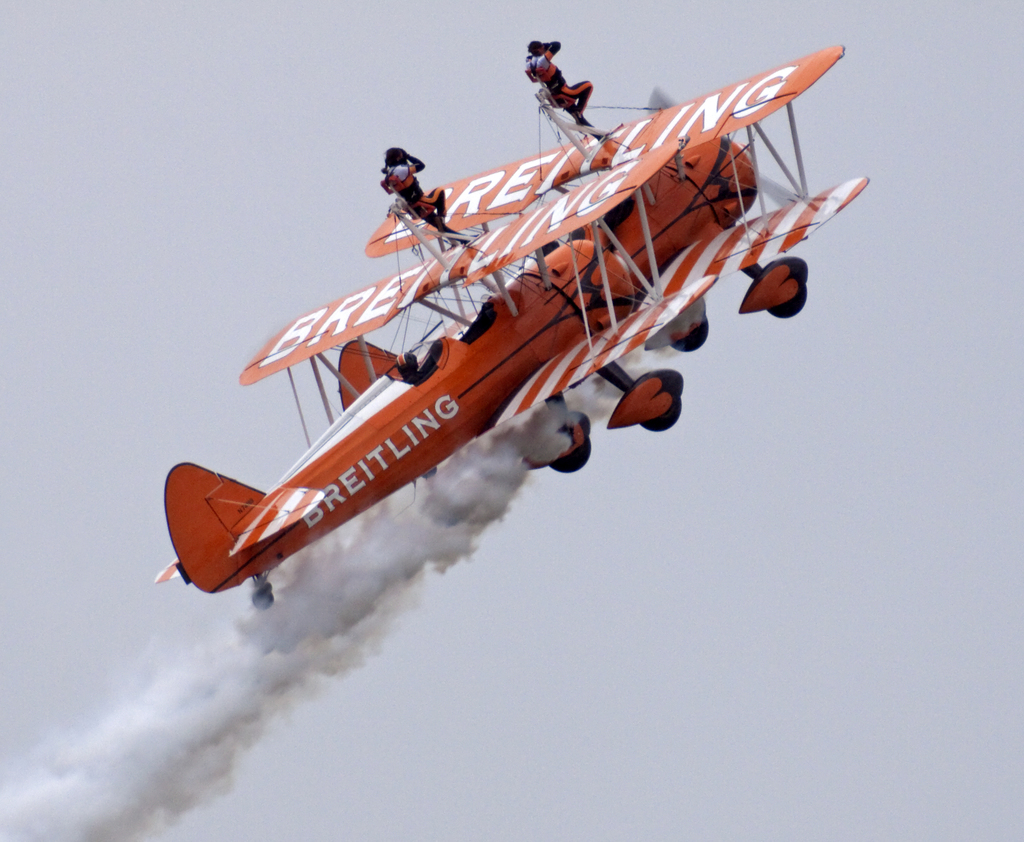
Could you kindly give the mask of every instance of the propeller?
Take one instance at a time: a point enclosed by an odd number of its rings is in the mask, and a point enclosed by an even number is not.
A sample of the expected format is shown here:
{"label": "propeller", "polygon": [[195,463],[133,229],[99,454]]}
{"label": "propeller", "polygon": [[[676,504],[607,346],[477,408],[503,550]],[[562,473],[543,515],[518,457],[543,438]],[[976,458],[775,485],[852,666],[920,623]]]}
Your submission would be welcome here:
{"label": "propeller", "polygon": [[647,106],[648,110],[662,110],[678,104],[677,101],[668,94],[661,88],[657,86],[652,90]]}

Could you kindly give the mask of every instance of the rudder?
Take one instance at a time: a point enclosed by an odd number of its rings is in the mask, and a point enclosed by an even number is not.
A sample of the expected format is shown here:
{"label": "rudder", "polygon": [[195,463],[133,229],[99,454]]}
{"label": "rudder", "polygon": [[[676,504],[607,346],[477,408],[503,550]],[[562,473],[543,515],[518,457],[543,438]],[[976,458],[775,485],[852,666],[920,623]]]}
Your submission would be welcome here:
{"label": "rudder", "polygon": [[265,496],[263,492],[191,463],[181,463],[169,472],[165,486],[165,509],[171,540],[178,557],[178,568],[185,579],[206,592],[213,592],[240,584],[246,577],[239,572],[244,559],[230,554],[236,538],[232,530]]}

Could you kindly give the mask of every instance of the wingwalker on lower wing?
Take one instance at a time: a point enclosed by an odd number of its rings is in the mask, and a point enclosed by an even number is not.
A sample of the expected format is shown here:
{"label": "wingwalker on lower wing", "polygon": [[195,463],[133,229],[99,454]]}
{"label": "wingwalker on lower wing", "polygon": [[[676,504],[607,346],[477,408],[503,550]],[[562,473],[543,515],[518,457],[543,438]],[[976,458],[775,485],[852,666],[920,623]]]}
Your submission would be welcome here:
{"label": "wingwalker on lower wing", "polygon": [[[591,449],[589,418],[566,408],[565,393],[595,373],[623,392],[607,426],[668,430],[681,414],[682,375],[668,368],[633,377],[618,362],[630,353],[668,347],[687,353],[702,346],[709,333],[705,296],[718,279],[742,271],[752,278],[740,312],[767,311],[784,319],[798,312],[807,296],[806,263],[785,253],[849,204],[868,183],[859,178],[810,195],[791,102],[841,57],[842,48],[832,48],[619,128],[580,156],[574,146],[455,184],[448,225],[463,228],[496,209],[514,214],[507,224],[298,317],[267,343],[240,375],[244,385],[286,370],[304,423],[294,374],[308,361],[328,425],[297,463],[267,493],[187,462],[171,470],[165,488],[166,514],[177,557],[157,581],[178,575],[206,592],[218,592],[254,580],[254,601],[263,608],[273,600],[267,573],[293,554],[433,469],[474,437],[533,407],[554,413],[564,435],[564,451],[529,463],[571,472],[585,465]],[[367,334],[401,322],[403,337],[417,312],[428,320],[422,339],[412,347],[367,343]],[[786,107],[796,167],[791,167],[767,138],[764,117]],[[587,168],[592,172],[573,190],[545,203],[547,187],[579,177]],[[781,171],[790,188],[772,182],[764,166]],[[333,396],[324,381],[338,383]]]}

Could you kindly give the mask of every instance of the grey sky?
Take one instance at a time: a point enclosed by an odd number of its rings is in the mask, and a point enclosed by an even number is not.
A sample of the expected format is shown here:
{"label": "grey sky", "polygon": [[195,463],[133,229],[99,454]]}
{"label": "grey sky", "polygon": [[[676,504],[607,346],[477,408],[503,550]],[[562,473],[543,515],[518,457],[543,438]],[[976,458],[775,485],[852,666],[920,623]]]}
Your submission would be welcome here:
{"label": "grey sky", "polygon": [[336,8],[329,4],[99,5],[32,4],[6,10],[0,33],[0,276],[2,287],[2,528],[7,540],[0,614],[0,758],[15,779],[41,741],[84,732],[115,700],[132,695],[156,652],[190,647],[248,610],[247,588],[217,597],[151,579],[173,556],[162,514],[163,479],[175,462],[191,460],[260,487],[272,484],[304,448],[285,379],[238,387],[243,364],[290,316],[393,271],[394,261],[365,259],[361,249],[388,205],[376,182],[383,148],[402,144],[429,164],[423,182],[438,183],[527,155],[539,145],[535,100],[520,67],[528,40],[560,38],[566,77],[594,81],[591,120],[610,126],[635,114],[597,108],[644,105],[654,84],[684,99],[836,43],[848,55],[796,104],[812,189],[867,174],[867,192],[795,252],[810,262],[809,305],[791,322],[735,314],[747,283],[727,278],[709,295],[710,340],[698,353],[672,359],[686,377],[682,422],[666,434],[598,430],[590,465],[576,476],[537,472],[471,561],[426,578],[419,606],[403,614],[375,657],[278,721],[239,764],[231,791],[190,814],[160,840],[349,839],[1019,839],[1024,831],[1021,523],[1022,429],[1018,203],[1022,182],[1016,146],[1024,19],[1013,3],[927,14],[916,4],[739,3],[665,11],[661,3],[599,5],[524,2]]}

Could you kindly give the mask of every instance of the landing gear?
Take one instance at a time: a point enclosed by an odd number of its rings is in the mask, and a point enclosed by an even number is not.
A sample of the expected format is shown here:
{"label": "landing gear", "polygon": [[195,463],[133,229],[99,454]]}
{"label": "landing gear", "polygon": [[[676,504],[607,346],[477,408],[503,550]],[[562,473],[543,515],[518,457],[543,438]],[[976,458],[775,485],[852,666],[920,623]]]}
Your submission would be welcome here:
{"label": "landing gear", "polygon": [[570,435],[573,441],[573,447],[569,452],[550,463],[551,468],[562,473],[570,473],[581,469],[587,462],[591,454],[590,427],[590,419],[585,414],[577,412],[570,412],[567,420],[562,430]]}
{"label": "landing gear", "polygon": [[675,350],[683,352],[690,352],[699,349],[707,341],[709,330],[709,323],[706,316],[703,321],[682,339],[671,343],[671,345]]}
{"label": "landing gear", "polygon": [[775,317],[782,319],[790,318],[798,314],[803,308],[807,299],[807,288],[805,280],[799,284],[797,293],[793,298],[784,303],[774,307],[768,308],[768,312]]}
{"label": "landing gear", "polygon": [[[646,373],[630,383],[623,389],[625,393],[614,410],[608,423],[609,430],[638,424],[646,429],[657,432],[667,430],[677,422],[681,414],[681,396],[683,389],[683,379],[680,373],[671,369],[662,369]],[[629,376],[620,370],[613,369],[602,375],[617,385],[622,376]],[[600,373],[612,367],[607,365]]]}
{"label": "landing gear", "polygon": [[[677,422],[681,415],[681,396],[683,388],[683,379],[681,375],[673,370],[662,370],[649,373],[662,379],[663,394],[667,394],[671,399],[671,404],[665,412],[656,417],[640,423],[641,427],[650,431],[659,432],[669,429]],[[706,320],[703,324],[707,324]]]}
{"label": "landing gear", "polygon": [[268,573],[262,573],[252,577],[255,587],[252,596],[253,606],[260,610],[265,610],[271,607],[274,602],[274,598],[272,586],[268,579]]}
{"label": "landing gear", "polygon": [[740,307],[740,314],[765,310],[777,318],[791,318],[801,311],[807,299],[807,281],[808,271],[806,262],[797,257],[782,257],[772,261],[763,268],[755,264],[742,270],[754,279]]}

